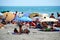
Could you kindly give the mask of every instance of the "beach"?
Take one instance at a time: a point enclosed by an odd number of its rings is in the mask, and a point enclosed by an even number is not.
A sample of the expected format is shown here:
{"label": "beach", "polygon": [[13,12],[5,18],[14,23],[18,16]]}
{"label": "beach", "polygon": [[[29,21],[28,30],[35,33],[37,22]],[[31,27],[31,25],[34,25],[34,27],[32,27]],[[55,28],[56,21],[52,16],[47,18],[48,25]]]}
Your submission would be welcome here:
{"label": "beach", "polygon": [[16,28],[18,28],[18,26],[14,24],[9,24],[5,25],[5,28],[4,29],[0,29],[0,40],[60,40],[60,32],[49,32],[37,31],[40,29],[30,29],[29,28],[30,32],[29,34],[15,34],[17,35],[13,34],[11,33],[13,33],[13,29]]}
{"label": "beach", "polygon": [[0,3],[0,40],[60,40],[60,1],[59,3],[60,0],[24,0],[26,1],[22,0],[1,0]]}

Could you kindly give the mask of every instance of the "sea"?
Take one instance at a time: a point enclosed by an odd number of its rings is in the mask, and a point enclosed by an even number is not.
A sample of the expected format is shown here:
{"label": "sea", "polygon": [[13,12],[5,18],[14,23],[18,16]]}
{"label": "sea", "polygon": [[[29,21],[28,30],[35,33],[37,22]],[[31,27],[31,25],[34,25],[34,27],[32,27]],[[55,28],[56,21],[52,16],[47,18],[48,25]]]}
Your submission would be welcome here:
{"label": "sea", "polygon": [[10,11],[15,12],[16,11],[20,12],[29,13],[34,12],[45,13],[49,14],[50,17],[51,13],[54,13],[54,16],[57,17],[57,12],[60,13],[60,6],[0,6],[0,12],[3,11]]}

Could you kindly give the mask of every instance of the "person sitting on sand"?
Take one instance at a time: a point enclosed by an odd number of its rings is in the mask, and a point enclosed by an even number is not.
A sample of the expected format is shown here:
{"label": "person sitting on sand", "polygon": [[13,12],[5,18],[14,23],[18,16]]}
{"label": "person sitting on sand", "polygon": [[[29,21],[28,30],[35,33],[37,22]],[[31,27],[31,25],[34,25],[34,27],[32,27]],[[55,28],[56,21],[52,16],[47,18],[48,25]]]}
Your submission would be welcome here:
{"label": "person sitting on sand", "polygon": [[1,23],[5,25],[6,23],[4,18],[3,18]]}
{"label": "person sitting on sand", "polygon": [[36,28],[42,29],[43,27],[39,21],[36,26]]}
{"label": "person sitting on sand", "polygon": [[51,18],[55,18],[53,12],[50,17]]}
{"label": "person sitting on sand", "polygon": [[15,27],[14,32],[14,33],[18,33],[18,31]]}
{"label": "person sitting on sand", "polygon": [[26,26],[29,27],[29,22],[26,22]]}
{"label": "person sitting on sand", "polygon": [[48,28],[48,24],[46,22],[42,22],[43,29],[44,28]]}
{"label": "person sitting on sand", "polygon": [[20,22],[18,22],[19,29],[19,33],[20,33],[24,32],[22,30],[22,23]]}

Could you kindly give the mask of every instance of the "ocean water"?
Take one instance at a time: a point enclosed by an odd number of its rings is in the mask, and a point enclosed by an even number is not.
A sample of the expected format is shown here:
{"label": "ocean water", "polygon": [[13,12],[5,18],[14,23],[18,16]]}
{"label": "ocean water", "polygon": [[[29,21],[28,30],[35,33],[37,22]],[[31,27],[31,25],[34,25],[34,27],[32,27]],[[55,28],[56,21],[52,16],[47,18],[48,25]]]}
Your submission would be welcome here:
{"label": "ocean water", "polygon": [[47,13],[50,15],[52,13],[56,14],[53,16],[57,16],[56,13],[59,12],[60,14],[60,6],[0,6],[0,12],[3,11],[8,11],[6,10],[10,11],[15,12],[15,11],[22,12],[26,13],[27,11],[27,13],[34,12]]}

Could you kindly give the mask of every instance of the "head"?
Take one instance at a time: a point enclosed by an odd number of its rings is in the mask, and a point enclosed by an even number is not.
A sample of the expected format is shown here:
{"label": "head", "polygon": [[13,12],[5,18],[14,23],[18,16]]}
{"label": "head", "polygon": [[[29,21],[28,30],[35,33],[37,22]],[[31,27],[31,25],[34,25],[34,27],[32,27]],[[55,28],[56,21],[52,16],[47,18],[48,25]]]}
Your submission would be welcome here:
{"label": "head", "polygon": [[22,12],[21,12],[22,14],[24,13]]}
{"label": "head", "polygon": [[17,28],[14,28],[14,30],[17,30]]}
{"label": "head", "polygon": [[43,18],[46,19],[46,17]]}
{"label": "head", "polygon": [[57,11],[57,16],[59,14]]}
{"label": "head", "polygon": [[59,13],[57,11],[57,17],[59,17]]}
{"label": "head", "polygon": [[16,12],[17,14],[17,11]]}
{"label": "head", "polygon": [[50,14],[53,15],[54,15],[54,13]]}

